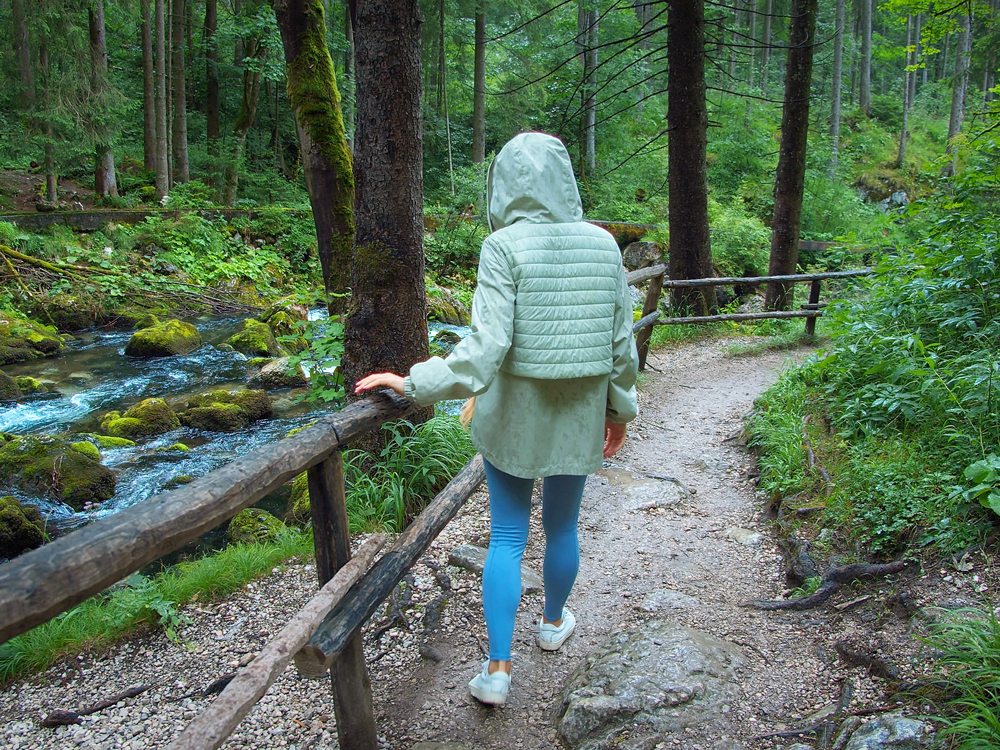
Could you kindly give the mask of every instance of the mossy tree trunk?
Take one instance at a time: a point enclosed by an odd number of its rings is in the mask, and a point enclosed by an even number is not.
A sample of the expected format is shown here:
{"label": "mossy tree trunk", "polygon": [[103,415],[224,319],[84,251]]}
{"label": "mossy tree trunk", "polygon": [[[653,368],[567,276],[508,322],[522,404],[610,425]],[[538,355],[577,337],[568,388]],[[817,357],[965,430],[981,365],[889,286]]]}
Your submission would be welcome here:
{"label": "mossy tree trunk", "polygon": [[[671,279],[706,278],[713,276],[708,221],[708,201],[706,155],[708,115],[705,94],[705,35],[704,0],[671,0],[668,7],[668,126],[669,138],[668,167],[669,275]],[[686,314],[707,315],[715,295],[712,287],[673,290],[672,305]]]}
{"label": "mossy tree trunk", "polygon": [[[800,232],[807,144],[809,105],[817,9],[817,0],[792,0],[790,13],[789,44],[787,56],[786,77],[779,157],[774,188],[774,209],[769,268],[769,275],[795,274]],[[766,285],[765,308],[769,310],[787,310],[792,302],[794,284],[773,282]]]}
{"label": "mossy tree trunk", "polygon": [[215,155],[220,134],[219,68],[218,63],[218,52],[216,35],[217,29],[217,0],[206,0],[204,31],[205,59],[206,63],[206,123],[209,154]]}
{"label": "mossy tree trunk", "polygon": [[[108,67],[104,11],[103,0],[97,0],[88,9],[89,36],[90,38],[92,94],[96,108],[101,109],[107,85]],[[103,114],[99,112],[93,115],[95,143],[95,194],[104,197],[118,195],[114,156],[111,142],[114,135]]]}
{"label": "mossy tree trunk", "polygon": [[152,173],[156,171],[156,120],[155,97],[155,75],[154,71],[150,0],[140,0],[140,44],[142,51],[143,83],[143,113],[144,119],[143,140],[144,168]]}
{"label": "mossy tree trunk", "polygon": [[235,144],[225,171],[223,198],[225,205],[232,206],[236,199],[239,171],[244,155],[246,138],[254,122],[259,101],[264,60],[267,53],[266,47],[256,38],[251,38],[245,45],[245,56],[243,60],[243,97],[241,107],[234,130]]}
{"label": "mossy tree trunk", "polygon": [[322,0],[274,0],[273,4],[283,43],[289,101],[296,120],[306,182],[311,204],[330,315],[338,315],[345,312],[354,234],[354,182],[351,153],[348,147],[333,64],[326,42],[326,25]]}
{"label": "mossy tree trunk", "polygon": [[187,138],[186,97],[185,42],[185,0],[173,0],[172,30],[172,73],[173,129],[172,148],[174,185],[189,182],[189,164]]}
{"label": "mossy tree trunk", "polygon": [[159,200],[169,191],[169,167],[167,143],[166,40],[164,0],[154,0],[154,47],[156,142],[155,194]]}
{"label": "mossy tree trunk", "polygon": [[[422,181],[420,17],[419,0],[357,0],[355,22],[357,101],[357,127],[355,144],[356,230],[351,272],[352,299],[345,327],[344,381],[350,399],[355,380],[374,371],[407,372],[411,365],[429,357],[424,279]],[[432,414],[429,409],[417,414],[421,421]]]}

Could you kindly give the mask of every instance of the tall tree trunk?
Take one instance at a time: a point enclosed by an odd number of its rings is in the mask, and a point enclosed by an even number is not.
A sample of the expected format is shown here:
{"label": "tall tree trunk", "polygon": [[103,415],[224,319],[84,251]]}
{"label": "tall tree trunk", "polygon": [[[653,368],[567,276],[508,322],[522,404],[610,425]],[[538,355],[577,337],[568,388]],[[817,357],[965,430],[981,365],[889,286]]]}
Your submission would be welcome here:
{"label": "tall tree trunk", "polygon": [[952,90],[952,95],[946,153],[955,157],[948,161],[943,171],[946,176],[954,174],[957,155],[957,147],[954,140],[961,130],[964,114],[971,45],[971,18],[968,14],[959,17],[960,29],[955,59]]}
{"label": "tall tree trunk", "polygon": [[172,103],[173,99],[172,75],[173,71],[172,60],[172,32],[173,28],[172,19],[172,12],[174,0],[165,0],[165,56],[164,64],[166,75],[165,85],[166,89],[166,110],[165,114],[167,126],[166,133],[167,166],[168,184],[169,188],[174,187],[174,182],[172,137],[173,131]]}
{"label": "tall tree trunk", "polygon": [[144,168],[152,173],[156,171],[156,116],[155,93],[155,75],[151,23],[151,15],[150,0],[140,0],[140,33],[142,52],[143,82],[143,115],[144,119],[143,140]]}
{"label": "tall tree trunk", "polygon": [[[904,75],[903,115],[899,146],[897,154],[896,165],[897,170],[903,166],[905,159],[909,111],[912,103],[912,82],[915,77],[914,73],[907,69]],[[913,63],[914,54],[909,50],[913,40],[914,15],[907,15],[907,48],[905,60],[908,69]]]}
{"label": "tall tree trunk", "polygon": [[44,163],[46,179],[46,200],[51,203],[56,203],[58,199],[58,181],[55,169],[54,148],[54,135],[51,122],[51,93],[49,64],[47,50],[47,40],[43,38],[39,50],[39,64],[43,80],[42,94],[44,111],[43,115],[42,130],[44,141]]}
{"label": "tall tree trunk", "polygon": [[582,93],[583,99],[583,147],[582,152],[583,172],[586,180],[596,169],[595,137],[596,123],[596,70],[598,61],[599,27],[599,12],[595,5],[585,11],[584,50],[584,72]]}
{"label": "tall tree trunk", "polygon": [[839,141],[842,95],[844,25],[845,21],[845,0],[836,0],[834,50],[832,78],[831,114],[830,123],[831,156],[830,163],[830,177],[834,176],[837,168],[839,153]]}
{"label": "tall tree trunk", "polygon": [[445,38],[445,0],[439,0],[438,5],[438,25],[436,83],[436,110],[439,115],[443,113],[444,109],[444,105],[446,84],[446,61]]}
{"label": "tall tree trunk", "polygon": [[243,0],[233,0],[233,14],[237,29],[234,42],[234,65],[242,70],[243,66],[243,62],[246,55],[243,25],[245,19],[243,19]]}
{"label": "tall tree trunk", "polygon": [[156,128],[156,166],[155,189],[157,199],[161,199],[169,191],[169,167],[167,143],[166,57],[164,4],[167,0],[155,0],[154,8],[155,50],[155,106]]}
{"label": "tall tree trunk", "polygon": [[[103,0],[95,0],[88,10],[89,31],[92,63],[91,69],[92,91],[96,103],[100,102],[107,83],[108,67]],[[101,197],[118,196],[114,156],[111,142],[112,136],[107,127],[102,124],[95,129],[95,194]]]}
{"label": "tall tree trunk", "polygon": [[741,7],[743,0],[733,0],[733,22],[732,33],[730,39],[730,48],[729,75],[730,79],[735,80],[737,75],[737,45],[742,43],[740,36],[742,21]]}
{"label": "tall tree trunk", "polygon": [[639,38],[638,47],[641,60],[639,67],[640,82],[638,88],[638,99],[636,105],[635,115],[637,120],[642,118],[645,100],[649,92],[648,82],[650,74],[649,64],[645,58],[649,50],[649,34],[647,26],[649,17],[649,11],[646,0],[633,0],[633,6],[639,26]]}
{"label": "tall tree trunk", "polygon": [[[919,63],[921,52],[921,14],[917,14],[913,19],[913,35],[911,44],[913,48],[910,65],[915,66]],[[909,84],[908,95],[911,108],[914,105],[917,91],[918,77],[917,71],[914,69],[909,77]]]}
{"label": "tall tree trunk", "polygon": [[[749,0],[748,10],[749,18],[749,35],[748,43],[754,46],[757,42],[756,38],[757,32],[757,0]],[[752,50],[748,56],[748,86],[753,89],[755,74],[755,56]]]}
{"label": "tall tree trunk", "polygon": [[768,81],[768,74],[770,55],[770,49],[772,42],[772,26],[773,0],[767,0],[766,5],[766,11],[764,21],[764,29],[762,39],[761,64],[761,84],[762,92],[766,93]]}
{"label": "tall tree trunk", "polygon": [[[259,65],[245,66],[243,73],[243,95],[241,109],[234,130],[235,140],[234,147],[225,171],[223,203],[230,206],[235,202],[238,185],[238,178],[244,155],[246,137],[254,122],[259,101],[262,74]],[[261,61],[266,57],[267,49],[256,37],[244,42],[247,57]]]}
{"label": "tall tree trunk", "polygon": [[[774,211],[769,269],[769,275],[793,274],[796,270],[805,174],[809,103],[817,9],[817,0],[792,0],[790,18],[785,90],[779,156],[774,189]],[[765,297],[765,308],[771,310],[787,310],[792,302],[794,284],[773,282],[768,284]]]}
{"label": "tall tree trunk", "polygon": [[28,30],[27,16],[25,12],[25,0],[12,0],[11,8],[14,39],[14,47],[18,62],[20,81],[20,92],[21,102],[24,107],[31,107],[35,101],[35,95]]}
{"label": "tall tree trunk", "polygon": [[[706,154],[708,121],[704,69],[705,55],[704,0],[670,0],[668,7],[668,167],[669,275],[671,279],[713,277],[708,219]],[[706,315],[713,305],[714,287],[702,287],[690,289],[675,289],[672,294],[672,307],[696,315]]]}
{"label": "tall tree trunk", "polygon": [[173,25],[172,40],[173,44],[172,65],[173,111],[173,136],[172,140],[173,166],[173,177],[175,185],[189,182],[189,168],[187,134],[185,56],[185,0],[173,0]]}
{"label": "tall tree trunk", "polygon": [[473,127],[472,158],[473,165],[485,162],[485,61],[486,43],[485,0],[479,0],[476,10],[475,19],[474,76]]}
{"label": "tall tree trunk", "polygon": [[871,116],[871,71],[872,49],[872,0],[860,0],[861,6],[861,45],[860,76],[860,85],[859,104],[866,116]]}
{"label": "tall tree trunk", "polygon": [[213,155],[217,153],[217,142],[220,136],[219,70],[218,65],[218,46],[216,37],[217,27],[217,0],[206,0],[206,5],[204,27],[204,36],[206,67],[206,108],[208,151]]}
{"label": "tall tree trunk", "polygon": [[296,120],[305,175],[317,236],[317,246],[331,315],[340,315],[346,311],[354,233],[354,182],[351,153],[347,145],[333,63],[326,42],[325,15],[321,0],[275,0],[274,8],[284,47],[288,96]]}
{"label": "tall tree trunk", "polygon": [[936,76],[936,80],[940,80],[947,75],[947,67],[949,52],[951,34],[950,32],[945,34],[944,39],[944,43],[942,47],[942,51],[940,57],[941,67]]}
{"label": "tall tree trunk", "polygon": [[[405,373],[411,365],[428,357],[424,276],[422,186],[420,9],[418,0],[357,0],[355,17],[358,101],[355,161],[356,207],[356,232],[351,274],[352,300],[345,328],[344,378],[349,400],[356,380],[369,373],[388,370]],[[431,411],[422,410],[421,419],[429,418]]]}

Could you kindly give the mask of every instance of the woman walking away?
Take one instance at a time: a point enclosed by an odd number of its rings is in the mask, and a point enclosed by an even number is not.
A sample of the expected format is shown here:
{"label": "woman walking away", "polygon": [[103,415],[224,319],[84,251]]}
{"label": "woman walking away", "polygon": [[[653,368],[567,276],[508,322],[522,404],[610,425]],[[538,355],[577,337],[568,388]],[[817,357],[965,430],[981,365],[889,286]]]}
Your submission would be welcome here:
{"label": "woman walking away", "polygon": [[638,360],[632,330],[632,307],[618,246],[608,232],[582,221],[582,207],[568,152],[557,138],[540,133],[521,133],[505,145],[488,170],[487,203],[491,234],[482,244],[470,333],[446,359],[435,357],[413,366],[406,378],[392,373],[375,373],[356,382],[355,393],[385,385],[423,406],[444,399],[478,397],[471,425],[471,439],[484,458],[490,501],[491,537],[483,575],[483,603],[491,656],[470,684],[471,694],[486,705],[503,705],[510,685],[512,637],[521,591],[520,566],[527,539],[534,478],[543,478],[542,519],[546,542],[543,570],[545,601],[538,636],[540,649],[558,650],[574,630],[575,618],[565,605],[577,575],[579,560],[577,521],[586,477],[624,445],[626,424],[637,415],[635,387]]}

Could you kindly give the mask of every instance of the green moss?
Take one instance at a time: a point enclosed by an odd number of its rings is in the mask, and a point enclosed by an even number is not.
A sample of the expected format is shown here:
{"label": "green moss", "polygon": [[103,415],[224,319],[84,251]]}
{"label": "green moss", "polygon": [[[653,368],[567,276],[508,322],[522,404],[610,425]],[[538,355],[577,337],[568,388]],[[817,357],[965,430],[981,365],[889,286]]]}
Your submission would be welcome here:
{"label": "green moss", "polygon": [[307,525],[311,519],[311,508],[308,484],[307,474],[303,472],[296,477],[292,484],[292,489],[284,520],[287,525],[303,527]]}
{"label": "green moss", "polygon": [[[99,449],[113,449],[127,447],[133,447],[137,444],[133,441],[125,438],[100,435],[93,433],[82,433],[80,436],[92,441]],[[117,412],[108,412],[110,414]]]}
{"label": "green moss", "polygon": [[274,360],[274,358],[270,357],[252,357],[247,360],[247,364],[254,367],[261,367],[266,364]]}
{"label": "green moss", "polygon": [[286,527],[281,521],[266,511],[256,508],[246,508],[231,519],[227,532],[227,538],[231,544],[244,544],[270,542],[275,540]]}
{"label": "green moss", "polygon": [[279,346],[269,325],[253,319],[246,319],[241,324],[236,334],[227,339],[227,343],[237,351],[247,356],[262,357],[276,357],[285,353]]}
{"label": "green moss", "polygon": [[0,314],[0,365],[10,364],[57,353],[65,347],[62,339],[54,329],[21,319]]}
{"label": "green moss", "polygon": [[12,402],[17,401],[22,397],[22,393],[15,379],[0,371],[0,402]]}
{"label": "green moss", "polygon": [[40,381],[30,376],[19,376],[14,378],[17,386],[23,395],[29,395],[39,393],[43,393],[48,391],[47,387]]}
{"label": "green moss", "polygon": [[68,504],[76,510],[81,510],[85,503],[99,503],[113,496],[115,489],[115,475],[98,461],[72,448],[69,440],[58,436],[22,436],[5,443],[0,449],[0,480],[30,491],[42,491]]}
{"label": "green moss", "polygon": [[12,496],[0,497],[0,558],[12,558],[28,550],[36,548],[45,541],[44,524],[40,512],[35,506],[23,504]]}
{"label": "green moss", "polygon": [[182,443],[178,442],[171,445],[171,446],[162,449],[160,450],[166,451],[170,451],[186,453],[190,451],[190,448],[186,445]]}
{"label": "green moss", "polygon": [[189,399],[186,409],[179,414],[180,421],[186,426],[201,430],[230,432],[245,428],[253,422],[273,416],[273,408],[270,399],[263,390],[245,390],[232,393],[222,390],[217,390],[193,396]]}
{"label": "green moss", "polygon": [[101,461],[101,455],[99,449],[91,442],[85,440],[82,441],[71,443],[70,447],[74,450],[87,456],[98,462]]}
{"label": "green moss", "polygon": [[115,437],[145,437],[163,434],[181,426],[177,416],[162,399],[147,399],[127,410],[123,415],[116,411],[109,412],[102,418],[101,427],[103,432]]}
{"label": "green moss", "polygon": [[133,326],[134,330],[139,330],[147,328],[150,328],[161,325],[161,322],[156,315],[150,313],[141,316],[136,319]]}
{"label": "green moss", "polygon": [[125,349],[126,356],[149,358],[182,355],[192,352],[202,345],[201,337],[195,326],[175,319],[163,323],[136,331],[133,335]]}
{"label": "green moss", "polygon": [[165,491],[175,489],[194,481],[194,477],[189,475],[179,475],[165,482],[163,489]]}

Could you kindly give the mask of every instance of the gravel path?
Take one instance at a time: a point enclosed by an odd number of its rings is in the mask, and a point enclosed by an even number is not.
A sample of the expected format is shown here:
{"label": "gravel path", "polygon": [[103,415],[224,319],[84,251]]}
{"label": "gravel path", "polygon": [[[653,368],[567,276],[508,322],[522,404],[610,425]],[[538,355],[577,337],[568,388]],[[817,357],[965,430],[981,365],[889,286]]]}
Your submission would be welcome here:
{"label": "gravel path", "polygon": [[[836,701],[845,678],[853,681],[855,704],[872,705],[881,698],[880,682],[838,663],[831,646],[844,637],[895,648],[910,642],[908,619],[885,618],[862,608],[794,613],[766,613],[740,606],[751,598],[778,598],[784,586],[783,562],[769,534],[736,542],[732,529],[761,530],[760,502],[748,477],[752,462],[736,438],[753,401],[800,352],[726,358],[724,342],[698,342],[654,354],[640,391],[641,415],[614,464],[588,480],[581,516],[581,572],[569,604],[577,614],[578,630],[558,653],[541,653],[534,644],[534,629],[541,611],[541,594],[524,597],[515,630],[513,683],[507,705],[487,710],[469,697],[465,683],[478,671],[487,639],[481,613],[479,575],[447,565],[448,552],[459,544],[488,545],[486,493],[478,492],[412,570],[407,586],[399,588],[403,617],[392,623],[379,614],[367,628],[366,645],[383,748],[407,750],[422,741],[457,742],[469,749],[559,748],[554,722],[563,684],[589,650],[606,637],[655,616],[699,628],[742,646],[748,665],[738,676],[744,700],[729,708],[731,730],[717,736],[695,732],[656,746],[692,748],[785,746],[795,740],[753,740],[753,736],[783,728]],[[211,682],[248,662],[316,588],[312,561],[290,561],[223,602],[189,604],[182,612],[191,620],[174,644],[158,633],[145,634],[100,654],[82,656],[7,688],[0,696],[0,746],[7,748],[144,748],[164,746],[211,698],[200,694]],[[304,680],[290,667],[231,737],[228,748],[337,747],[329,682]],[[138,684],[155,685],[149,691],[85,718],[82,725],[47,730],[37,720],[56,708],[75,710]],[[662,481],[649,476],[672,476],[692,492],[670,507],[635,509],[636,487]],[[542,554],[540,520],[534,512],[526,563],[540,572]]]}

